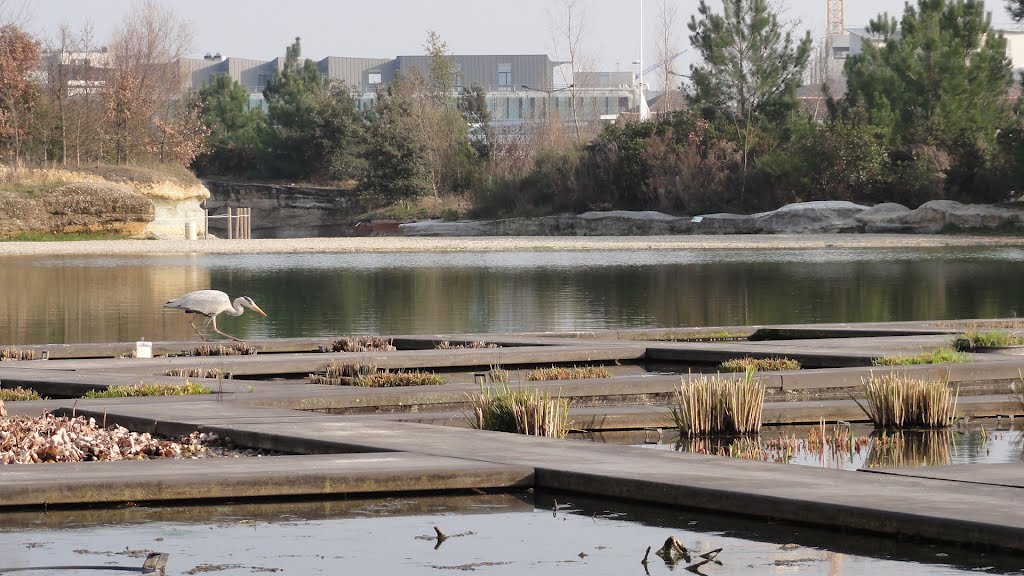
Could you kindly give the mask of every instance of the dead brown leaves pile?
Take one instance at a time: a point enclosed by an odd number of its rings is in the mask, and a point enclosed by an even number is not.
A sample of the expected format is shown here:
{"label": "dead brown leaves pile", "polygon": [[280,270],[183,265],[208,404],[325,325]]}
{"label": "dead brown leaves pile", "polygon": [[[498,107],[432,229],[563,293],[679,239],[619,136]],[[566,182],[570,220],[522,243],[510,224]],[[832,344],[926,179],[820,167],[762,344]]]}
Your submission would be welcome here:
{"label": "dead brown leaves pile", "polygon": [[45,414],[40,417],[17,416],[12,418],[0,417],[0,464],[22,463],[133,460],[156,458],[190,458],[210,456],[206,444],[220,440],[214,435],[196,432],[178,442],[155,438],[147,433],[136,433],[119,426],[100,428],[93,419],[57,417],[51,414]]}

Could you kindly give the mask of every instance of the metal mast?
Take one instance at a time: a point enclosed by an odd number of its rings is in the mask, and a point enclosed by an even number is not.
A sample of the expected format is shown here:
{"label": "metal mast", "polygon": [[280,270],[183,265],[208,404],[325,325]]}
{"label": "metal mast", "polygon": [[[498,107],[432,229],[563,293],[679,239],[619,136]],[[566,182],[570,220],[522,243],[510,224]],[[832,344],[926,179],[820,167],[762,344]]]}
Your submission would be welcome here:
{"label": "metal mast", "polygon": [[844,34],[844,0],[827,0],[827,34],[830,38]]}

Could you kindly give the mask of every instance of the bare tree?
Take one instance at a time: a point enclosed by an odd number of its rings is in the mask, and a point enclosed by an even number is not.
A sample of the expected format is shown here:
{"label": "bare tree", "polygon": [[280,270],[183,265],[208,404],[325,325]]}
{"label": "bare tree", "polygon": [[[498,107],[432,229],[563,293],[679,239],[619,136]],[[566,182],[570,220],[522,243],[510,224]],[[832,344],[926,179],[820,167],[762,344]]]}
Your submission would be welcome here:
{"label": "bare tree", "polygon": [[570,106],[577,142],[582,140],[580,113],[581,98],[579,94],[588,84],[593,65],[593,59],[585,54],[583,47],[583,41],[588,25],[586,10],[583,0],[561,0],[560,11],[554,25],[554,42],[557,54],[564,54],[570,68],[568,75],[563,71],[563,82],[567,84],[571,100]]}
{"label": "bare tree", "polygon": [[189,23],[176,15],[171,8],[152,0],[142,0],[134,6],[114,35],[110,48],[112,54],[105,93],[107,97],[107,133],[113,145],[114,160],[118,163],[132,162],[141,152],[158,153],[168,150],[162,131],[154,128],[156,119],[167,125],[174,122],[174,112],[184,109],[175,102],[181,98],[184,78],[179,61],[191,48],[193,36]]}
{"label": "bare tree", "polygon": [[675,3],[668,0],[662,0],[659,12],[656,35],[657,43],[656,62],[659,72],[661,87],[663,91],[662,101],[663,105],[662,110],[669,111],[674,110],[683,99],[680,91],[681,83],[678,79],[679,74],[675,71],[675,61],[681,53],[679,47],[676,31],[678,24],[678,8]]}
{"label": "bare tree", "polygon": [[830,97],[840,95],[843,90],[841,74],[837,69],[838,65],[833,56],[833,37],[826,35],[816,43],[808,64],[808,85],[816,89],[812,96],[813,102],[808,111],[814,121],[820,120],[826,111],[825,101]]}

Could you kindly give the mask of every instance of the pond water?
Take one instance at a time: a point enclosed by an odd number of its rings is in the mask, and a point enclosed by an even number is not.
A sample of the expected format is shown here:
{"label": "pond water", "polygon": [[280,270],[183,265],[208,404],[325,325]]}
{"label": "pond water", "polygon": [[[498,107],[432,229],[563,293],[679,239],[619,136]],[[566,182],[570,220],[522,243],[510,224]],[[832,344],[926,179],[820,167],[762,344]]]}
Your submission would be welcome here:
{"label": "pond water", "polygon": [[810,426],[765,426],[757,437],[680,439],[676,430],[652,430],[586,434],[592,439],[600,442],[633,444],[648,448],[747,458],[767,461],[845,470],[920,466],[1019,463],[1024,461],[1024,422],[1013,423],[1005,418],[976,420],[965,426],[939,431],[908,431],[886,434],[875,432],[870,424]]}
{"label": "pond water", "polygon": [[195,337],[184,314],[161,308],[164,301],[193,290],[209,288],[252,297],[270,316],[264,319],[249,312],[238,319],[222,315],[219,325],[225,331],[245,338],[323,336],[354,334],[447,334],[473,332],[554,331],[666,327],[1010,317],[1024,311],[1024,248],[739,250],[622,251],[348,254],[173,255],[98,257],[58,256],[0,258],[0,344],[63,343],[182,339]]}
{"label": "pond water", "polygon": [[[717,558],[722,564],[708,564],[695,573],[712,575],[811,575],[1020,574],[1024,564],[1021,558],[938,546],[901,544],[894,540],[829,533],[805,527],[775,523],[769,524],[684,510],[608,503],[571,495],[526,493],[514,495],[487,495],[214,506],[35,512],[0,514],[0,575],[7,568],[65,565],[140,566],[148,551],[169,553],[168,575],[205,574],[224,576],[277,573],[306,575],[363,574],[456,574],[460,573],[558,575],[646,574],[641,561],[648,546],[652,547],[647,574],[687,573],[685,562],[669,565],[653,553],[673,535],[695,555],[722,548]],[[439,527],[450,537],[438,545],[433,527]],[[99,571],[68,571],[61,574],[105,574]],[[30,571],[17,574],[54,573]]]}

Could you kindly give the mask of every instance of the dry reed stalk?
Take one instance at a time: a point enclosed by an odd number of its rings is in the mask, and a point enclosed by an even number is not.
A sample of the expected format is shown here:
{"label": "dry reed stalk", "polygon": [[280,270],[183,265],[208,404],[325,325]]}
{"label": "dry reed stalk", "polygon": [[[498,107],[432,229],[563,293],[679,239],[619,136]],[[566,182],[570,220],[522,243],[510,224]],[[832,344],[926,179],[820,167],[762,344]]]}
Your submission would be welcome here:
{"label": "dry reed stalk", "polygon": [[332,351],[337,352],[391,352],[397,350],[390,339],[377,336],[362,336],[360,337],[343,337],[332,342]]}
{"label": "dry reed stalk", "polygon": [[569,400],[558,397],[552,397],[549,393],[537,390],[511,389],[506,385],[485,390],[481,387],[481,393],[469,396],[473,414],[470,420],[475,428],[547,437],[564,438],[568,431],[570,424],[568,418]]}
{"label": "dry reed stalk", "polygon": [[672,409],[673,416],[681,435],[694,436],[713,434],[742,434],[755,433],[760,430],[765,387],[754,378],[755,371],[749,369],[741,380],[719,374],[711,376],[702,374],[682,383],[677,389],[677,403]]}
{"label": "dry reed stalk", "polygon": [[9,361],[32,360],[36,359],[34,350],[26,349],[22,349],[11,347],[0,349],[0,361]]}
{"label": "dry reed stalk", "polygon": [[940,428],[951,426],[954,421],[959,390],[951,390],[946,381],[929,381],[911,378],[892,372],[879,376],[872,375],[865,383],[865,389],[868,405],[866,409],[861,405],[862,409],[877,428],[888,429],[897,429],[913,427]]}
{"label": "dry reed stalk", "polygon": [[229,356],[254,355],[258,352],[255,348],[245,343],[236,343],[229,345],[201,345],[191,350],[189,355],[194,356],[212,357],[213,356]]}
{"label": "dry reed stalk", "polygon": [[897,431],[892,434],[883,433],[872,438],[870,451],[866,460],[865,468],[887,468],[932,465],[948,465],[952,461],[951,448],[953,441],[952,430],[928,430],[926,431]]}
{"label": "dry reed stalk", "polygon": [[571,367],[573,368],[552,366],[551,368],[546,368],[534,370],[527,373],[526,378],[529,381],[570,380],[577,379],[606,378],[611,378],[612,374],[608,369],[602,366],[597,366]]}
{"label": "dry reed stalk", "polygon": [[166,376],[170,376],[194,378],[221,378],[223,374],[219,368],[208,368],[196,367],[194,368],[178,368],[167,370],[165,373]]}

